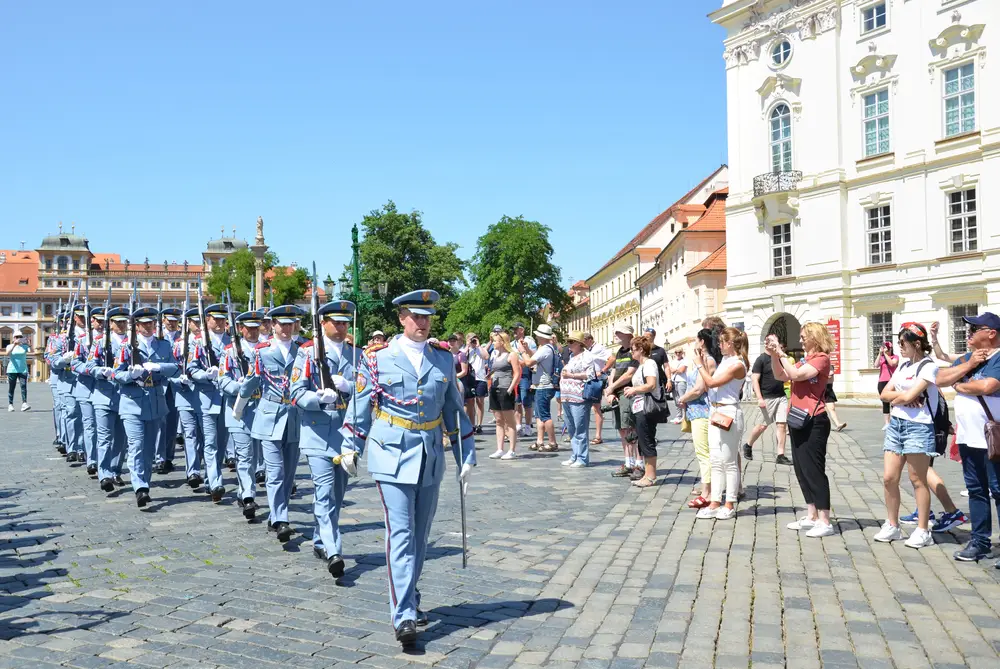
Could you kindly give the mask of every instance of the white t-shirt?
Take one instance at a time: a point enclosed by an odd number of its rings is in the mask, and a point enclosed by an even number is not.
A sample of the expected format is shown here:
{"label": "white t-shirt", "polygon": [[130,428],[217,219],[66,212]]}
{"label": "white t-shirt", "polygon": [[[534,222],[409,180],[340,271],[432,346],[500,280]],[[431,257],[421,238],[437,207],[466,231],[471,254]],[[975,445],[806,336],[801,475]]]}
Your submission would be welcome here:
{"label": "white t-shirt", "polygon": [[646,378],[651,376],[657,379],[652,394],[654,398],[661,399],[661,390],[658,381],[659,375],[656,362],[651,358],[647,358],[643,363],[636,371],[633,375],[631,385],[636,386],[642,385],[646,383]]}
{"label": "white t-shirt", "polygon": [[[985,430],[987,416],[978,397],[956,393],[953,405],[954,410],[958,443],[963,443],[972,448],[986,449]],[[976,381],[988,378],[1000,379],[1000,353],[995,353],[992,357],[987,360],[985,365],[979,367],[970,379]],[[992,413],[994,419],[1000,421],[1000,395],[988,395],[982,397]],[[968,359],[967,354],[953,364],[958,364]]]}
{"label": "white t-shirt", "polygon": [[[716,388],[710,388],[708,391],[709,401],[713,403],[724,404],[738,405],[740,401],[744,383],[744,379],[734,377],[723,385]],[[740,366],[746,369],[746,367],[741,359],[736,356],[725,356],[718,364],[712,378],[715,379],[721,377],[724,372],[731,367]]]}
{"label": "white t-shirt", "polygon": [[474,373],[476,381],[485,381],[487,374],[487,361],[481,357],[479,348],[473,348],[471,347],[466,350],[467,361]]}
{"label": "white t-shirt", "polygon": [[532,358],[537,363],[534,369],[533,379],[536,389],[550,389],[554,387],[553,381],[551,377],[554,366],[554,346],[547,344],[537,349]]}
{"label": "white t-shirt", "polygon": [[900,405],[892,407],[890,415],[905,420],[926,424],[933,424],[933,418],[930,407],[937,407],[938,401],[938,390],[936,385],[936,377],[939,369],[933,359],[928,356],[918,361],[912,363],[908,361],[899,364],[890,379],[889,383],[891,388],[897,391],[905,392],[911,389],[917,381],[917,370],[920,369],[919,378],[928,381],[927,391],[929,402],[924,402],[918,409]]}
{"label": "white t-shirt", "polygon": [[676,383],[686,382],[686,376],[688,365],[685,358],[670,360],[670,367],[675,370],[673,373],[673,382]]}
{"label": "white t-shirt", "polygon": [[591,356],[593,364],[595,368],[595,372],[599,375],[607,363],[610,354],[606,347],[600,344],[595,342],[591,348],[587,350]]}

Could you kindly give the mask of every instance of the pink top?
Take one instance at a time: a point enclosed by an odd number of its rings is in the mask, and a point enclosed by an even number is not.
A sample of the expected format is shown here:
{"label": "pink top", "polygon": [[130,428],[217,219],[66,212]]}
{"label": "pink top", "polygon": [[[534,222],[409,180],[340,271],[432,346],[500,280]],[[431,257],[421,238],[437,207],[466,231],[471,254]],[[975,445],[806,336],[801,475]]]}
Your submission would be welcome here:
{"label": "pink top", "polygon": [[[889,359],[884,352],[879,354],[879,375],[878,382],[888,382],[891,378],[895,367],[890,366]],[[892,358],[898,362],[898,358],[892,355]]]}

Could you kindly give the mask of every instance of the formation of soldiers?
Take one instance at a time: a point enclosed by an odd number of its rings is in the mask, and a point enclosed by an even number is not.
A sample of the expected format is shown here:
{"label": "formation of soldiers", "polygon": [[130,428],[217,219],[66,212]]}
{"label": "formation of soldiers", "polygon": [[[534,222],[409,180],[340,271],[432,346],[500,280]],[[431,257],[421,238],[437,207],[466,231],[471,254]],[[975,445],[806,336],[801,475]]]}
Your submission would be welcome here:
{"label": "formation of soldiers", "polygon": [[264,485],[267,501],[267,528],[282,544],[292,537],[288,508],[300,453],[306,456],[314,485],[313,552],[335,579],[345,574],[339,518],[350,479],[358,474],[358,458],[368,449],[367,470],[376,483],[385,516],[390,615],[397,639],[406,649],[417,642],[419,626],[428,624],[417,588],[445,467],[445,443],[453,448],[462,500],[475,459],[473,428],[464,411],[451,353],[427,339],[438,293],[419,289],[396,298],[402,334],[361,351],[348,342],[348,329],[357,309],[351,301],[337,300],[320,306],[313,297],[311,340],[299,335],[305,310],[292,304],[235,314],[225,302],[189,309],[74,306],[59,315],[57,332],[47,341],[46,360],[51,369],[56,449],[70,462],[85,462],[87,472],[107,494],[125,486],[126,465],[138,508],[150,505],[152,476],[173,472],[177,442],[183,443],[187,483],[220,503],[226,499],[225,469],[236,472],[236,501],[244,519],[253,523],[258,513],[257,486]]}

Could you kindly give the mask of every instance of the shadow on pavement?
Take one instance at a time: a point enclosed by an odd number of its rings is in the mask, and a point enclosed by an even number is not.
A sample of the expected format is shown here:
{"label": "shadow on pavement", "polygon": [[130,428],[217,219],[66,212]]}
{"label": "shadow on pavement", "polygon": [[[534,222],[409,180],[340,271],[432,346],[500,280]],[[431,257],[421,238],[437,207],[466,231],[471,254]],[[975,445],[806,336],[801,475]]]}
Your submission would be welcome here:
{"label": "shadow on pavement", "polygon": [[[386,566],[385,552],[362,555],[354,556],[345,555],[345,557],[354,557],[357,565],[346,570],[344,575],[335,581],[338,586],[349,588],[353,587],[362,575]],[[451,546],[439,547],[429,543],[425,560],[431,560],[461,554],[461,548]],[[382,523],[375,523],[376,527],[382,527]]]}

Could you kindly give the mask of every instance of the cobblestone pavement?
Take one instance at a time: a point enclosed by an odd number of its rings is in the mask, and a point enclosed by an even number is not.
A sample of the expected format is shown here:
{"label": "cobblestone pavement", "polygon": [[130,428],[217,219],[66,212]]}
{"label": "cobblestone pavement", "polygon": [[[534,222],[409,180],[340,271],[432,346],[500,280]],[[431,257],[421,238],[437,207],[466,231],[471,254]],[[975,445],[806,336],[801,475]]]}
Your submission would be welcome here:
{"label": "cobblestone pavement", "polygon": [[[457,485],[446,477],[421,590],[431,621],[416,653],[402,655],[388,623],[382,517],[372,482],[363,476],[350,490],[343,521],[348,572],[337,586],[310,550],[311,490],[307,466],[301,464],[291,524],[302,531],[283,549],[260,524],[245,524],[231,496],[220,506],[183,485],[181,471],[153,480],[153,504],[140,512],[129,488],[107,497],[79,466],[70,466],[53,450],[47,388],[32,386],[33,412],[1,414],[0,573],[0,667],[298,667],[438,665],[442,667],[573,666],[596,667],[1000,667],[1000,586],[992,563],[955,563],[950,554],[967,536],[963,530],[937,537],[938,545],[918,551],[871,541],[883,514],[881,487],[880,416],[872,409],[843,409],[851,429],[832,438],[829,463],[839,535],[817,541],[784,529],[802,501],[791,468],[774,466],[770,432],[753,461],[745,464],[747,494],[735,522],[697,521],[685,505],[697,472],[690,443],[673,425],[661,427],[660,486],[641,492],[609,476],[620,447],[608,429],[589,469],[569,470],[558,465],[566,454],[533,454],[522,440],[525,457],[513,462],[491,461],[492,435],[484,436],[469,496],[470,567],[461,569]],[[962,507],[955,462],[941,467]],[[904,505],[912,509],[912,497],[904,484]]]}

